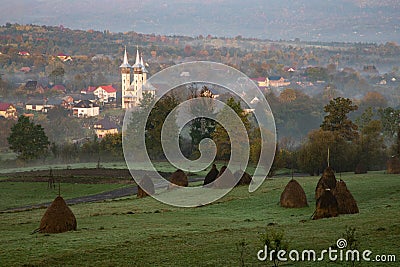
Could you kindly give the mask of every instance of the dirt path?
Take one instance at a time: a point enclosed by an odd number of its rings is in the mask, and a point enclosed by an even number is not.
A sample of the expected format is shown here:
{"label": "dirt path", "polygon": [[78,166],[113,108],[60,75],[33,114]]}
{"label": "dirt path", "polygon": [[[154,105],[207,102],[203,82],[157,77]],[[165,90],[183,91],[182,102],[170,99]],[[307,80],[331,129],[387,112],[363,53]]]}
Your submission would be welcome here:
{"label": "dirt path", "polygon": [[[69,199],[65,200],[68,205],[72,205],[84,203],[96,202],[100,202],[106,200],[120,198],[128,196],[137,195],[137,186],[128,186],[126,187],[120,188],[109,191],[96,194]],[[24,211],[35,209],[46,208],[51,205],[51,202],[42,203],[38,204],[22,206],[1,211],[0,212],[1,213],[15,212]],[[205,180],[203,176],[202,178],[192,178],[190,181],[191,183]],[[166,182],[162,183],[157,183],[155,186],[156,189],[161,188],[166,186]]]}

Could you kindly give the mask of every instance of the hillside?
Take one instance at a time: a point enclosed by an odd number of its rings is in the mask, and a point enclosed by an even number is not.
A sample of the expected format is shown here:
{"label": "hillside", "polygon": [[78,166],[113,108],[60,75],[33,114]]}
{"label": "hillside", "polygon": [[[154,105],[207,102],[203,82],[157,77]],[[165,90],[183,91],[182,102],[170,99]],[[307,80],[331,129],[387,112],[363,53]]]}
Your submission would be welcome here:
{"label": "hillside", "polygon": [[308,0],[295,1],[283,0],[264,1],[254,0],[242,1],[236,0],[202,1],[198,0],[190,1],[181,0],[165,1],[161,2],[157,0],[135,1],[122,0],[114,1],[111,9],[108,1],[104,0],[96,1],[96,6],[90,1],[48,1],[44,0],[18,1],[4,0],[0,12],[0,23],[13,22],[28,24],[62,25],[75,29],[84,29],[109,30],[115,32],[133,31],[171,35],[187,35],[191,36],[208,35],[233,37],[239,35],[247,37],[276,40],[289,40],[297,38],[311,41],[376,42],[399,41],[400,5],[398,1],[391,0],[381,1],[351,0],[328,1]]}

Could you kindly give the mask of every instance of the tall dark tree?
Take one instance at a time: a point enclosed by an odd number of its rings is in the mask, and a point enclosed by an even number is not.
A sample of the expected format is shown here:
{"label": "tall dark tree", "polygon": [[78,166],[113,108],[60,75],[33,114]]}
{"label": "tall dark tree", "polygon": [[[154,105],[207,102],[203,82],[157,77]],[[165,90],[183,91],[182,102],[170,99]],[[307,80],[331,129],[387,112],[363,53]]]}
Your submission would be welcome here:
{"label": "tall dark tree", "polygon": [[30,160],[39,158],[44,156],[47,154],[49,143],[50,145],[48,138],[45,133],[41,125],[32,123],[27,116],[20,116],[17,123],[11,128],[11,134],[7,139],[10,146],[10,149],[17,153],[19,159],[26,160]]}
{"label": "tall dark tree", "polygon": [[54,84],[61,83],[63,82],[64,74],[65,76],[65,71],[63,67],[57,67],[50,73],[49,78]]}
{"label": "tall dark tree", "polygon": [[334,132],[342,137],[346,140],[351,141],[357,138],[358,134],[357,129],[358,129],[357,125],[352,122],[348,117],[348,113],[349,113],[358,109],[358,106],[354,104],[350,99],[346,98],[339,97],[330,101],[329,104],[324,107],[324,112],[328,113],[324,118],[324,120],[320,128],[325,131],[330,131]]}
{"label": "tall dark tree", "polygon": [[201,91],[198,97],[200,101],[195,103],[191,108],[191,111],[195,118],[190,126],[190,130],[189,134],[191,138],[191,146],[192,146],[191,150],[192,156],[196,157],[199,156],[199,152],[198,147],[200,141],[206,138],[211,138],[213,133],[215,130],[215,121],[209,118],[206,118],[198,115],[202,111],[206,110],[210,113],[212,113],[214,109],[212,102],[212,94],[208,88],[204,86]]}

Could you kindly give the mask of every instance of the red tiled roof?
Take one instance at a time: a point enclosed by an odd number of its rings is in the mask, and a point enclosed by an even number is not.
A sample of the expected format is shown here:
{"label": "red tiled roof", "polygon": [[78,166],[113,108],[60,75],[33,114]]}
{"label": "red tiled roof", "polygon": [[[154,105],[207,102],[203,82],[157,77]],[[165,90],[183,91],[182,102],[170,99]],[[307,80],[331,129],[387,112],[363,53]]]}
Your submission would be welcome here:
{"label": "red tiled roof", "polygon": [[104,90],[108,93],[112,93],[116,92],[116,91],[115,87],[114,89],[112,85],[109,85],[105,86],[100,86],[97,88],[102,88]]}
{"label": "red tiled roof", "polygon": [[50,89],[55,90],[56,90],[64,92],[66,91],[66,88],[62,85],[55,85]]}
{"label": "red tiled roof", "polygon": [[257,78],[251,78],[251,80],[259,82],[265,82],[266,78],[264,77],[259,77]]}
{"label": "red tiled roof", "polygon": [[88,86],[88,88],[80,90],[83,92],[90,93],[91,93],[95,91],[96,89],[96,87],[92,86]]}
{"label": "red tiled roof", "polygon": [[6,111],[9,107],[9,106],[13,105],[10,103],[0,102],[0,111]]}

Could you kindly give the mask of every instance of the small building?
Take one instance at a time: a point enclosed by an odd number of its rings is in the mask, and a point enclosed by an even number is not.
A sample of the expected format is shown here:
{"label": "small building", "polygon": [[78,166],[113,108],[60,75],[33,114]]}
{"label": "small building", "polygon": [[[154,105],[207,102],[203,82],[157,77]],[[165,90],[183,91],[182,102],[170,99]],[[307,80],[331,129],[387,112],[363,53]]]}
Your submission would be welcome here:
{"label": "small building", "polygon": [[25,103],[25,109],[28,110],[39,112],[44,112],[46,105],[46,100],[44,99],[32,99]]}
{"label": "small building", "polygon": [[27,51],[19,51],[18,54],[20,56],[30,56],[30,53]]}
{"label": "small building", "polygon": [[9,118],[13,118],[11,119],[17,118],[17,112],[16,108],[13,104],[4,102],[0,102],[0,117]]}
{"label": "small building", "polygon": [[29,67],[21,67],[19,71],[25,73],[27,73],[31,71],[31,68]]}
{"label": "small building", "polygon": [[94,125],[95,132],[98,138],[100,139],[104,137],[108,134],[114,134],[118,133],[118,128],[116,124],[108,119],[104,118],[104,119],[97,121]]}
{"label": "small building", "polygon": [[81,89],[80,93],[83,94],[93,94],[93,93],[97,88],[93,86],[88,86],[88,88]]}
{"label": "small building", "polygon": [[72,61],[72,57],[70,55],[62,54],[64,53],[59,53],[57,56],[58,60],[59,59],[63,62]]}
{"label": "small building", "polygon": [[56,84],[58,85],[54,85],[51,89],[51,91],[62,93],[66,93],[66,89],[64,85]]}
{"label": "small building", "polygon": [[35,93],[43,94],[45,92],[45,88],[36,81],[30,80],[32,81],[27,81],[24,87],[24,88],[27,92],[32,94]]}
{"label": "small building", "polygon": [[261,77],[257,77],[259,78],[252,78],[251,80],[257,84],[258,86],[258,87],[262,88],[263,87],[267,87],[267,78]]}
{"label": "small building", "polygon": [[71,96],[66,96],[62,98],[62,101],[61,106],[65,109],[72,110],[72,109],[74,105],[74,98]]}
{"label": "small building", "polygon": [[48,111],[56,106],[62,105],[61,104],[61,100],[59,99],[52,98],[50,99],[32,99],[25,103],[25,109],[28,110],[39,112],[47,113]]}
{"label": "small building", "polygon": [[267,87],[281,87],[290,85],[290,82],[286,82],[284,78],[280,76],[270,76],[266,78],[266,83]]}
{"label": "small building", "polygon": [[80,117],[91,117],[98,116],[99,114],[99,105],[96,104],[88,100],[82,100],[73,106],[73,116]]}
{"label": "small building", "polygon": [[108,86],[100,86],[96,88],[93,92],[96,97],[99,101],[104,103],[115,102],[116,98],[116,94],[117,90],[110,85],[106,85]]}

